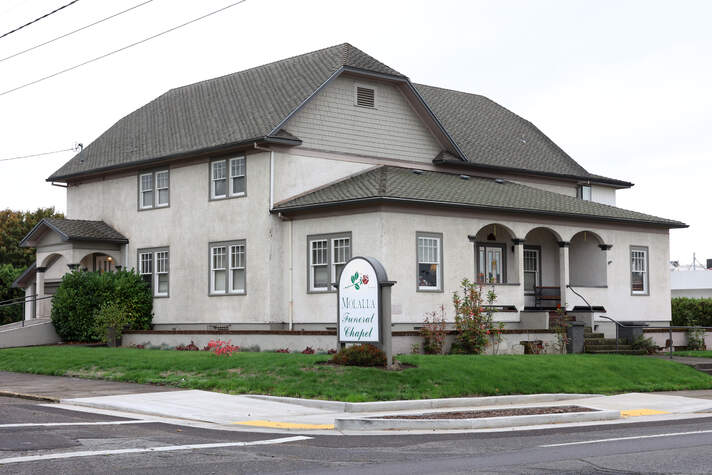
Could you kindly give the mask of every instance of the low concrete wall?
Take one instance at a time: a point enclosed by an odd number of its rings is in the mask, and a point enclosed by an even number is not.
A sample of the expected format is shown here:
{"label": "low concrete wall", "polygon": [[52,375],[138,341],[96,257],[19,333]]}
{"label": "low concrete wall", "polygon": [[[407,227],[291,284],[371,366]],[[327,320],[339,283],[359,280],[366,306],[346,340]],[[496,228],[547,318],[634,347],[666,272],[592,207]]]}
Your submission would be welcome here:
{"label": "low concrete wall", "polygon": [[[337,348],[336,331],[285,331],[275,330],[211,332],[207,331],[155,330],[153,331],[134,331],[125,333],[122,338],[122,346],[164,347],[169,348],[192,342],[202,348],[212,340],[221,340],[228,341],[243,348],[258,346],[261,351],[272,351],[286,348],[294,352],[300,352],[308,346],[320,353]],[[491,354],[495,351],[499,354],[524,354],[524,348],[520,341],[542,341],[544,352],[554,352],[557,341],[556,333],[548,330],[503,330],[502,340],[496,349],[491,346],[486,347],[485,354]],[[395,354],[412,353],[415,345],[421,352],[423,339],[419,333],[414,331],[393,332],[393,350]],[[454,338],[454,332],[450,332],[446,337],[446,350],[448,352]]]}
{"label": "low concrete wall", "polygon": [[28,321],[24,327],[16,327],[4,330],[0,330],[0,348],[21,347],[56,344],[61,342],[61,340],[55,331],[51,321],[46,320],[39,323]]}
{"label": "low concrete wall", "polygon": [[[659,347],[665,348],[670,336],[668,329],[649,329],[644,331],[644,336],[647,338],[652,338],[656,345]],[[688,345],[688,334],[686,329],[677,329],[673,326],[672,331],[672,339],[674,348],[685,347]],[[712,349],[712,331],[707,331],[704,337],[705,345],[707,349]]]}

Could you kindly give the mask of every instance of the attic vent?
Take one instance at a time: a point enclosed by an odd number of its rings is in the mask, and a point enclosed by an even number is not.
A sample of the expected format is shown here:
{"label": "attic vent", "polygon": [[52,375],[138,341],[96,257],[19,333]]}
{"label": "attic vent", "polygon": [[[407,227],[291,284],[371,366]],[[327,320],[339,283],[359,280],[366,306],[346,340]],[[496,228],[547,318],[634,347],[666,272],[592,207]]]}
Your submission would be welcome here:
{"label": "attic vent", "polygon": [[425,173],[421,170],[415,169],[416,170],[412,170],[412,174],[413,173],[417,175],[422,175]]}
{"label": "attic vent", "polygon": [[468,180],[471,178],[467,175],[459,175],[459,178],[463,180]]}
{"label": "attic vent", "polygon": [[362,107],[375,108],[375,91],[373,88],[369,88],[360,86],[356,86],[356,105]]}

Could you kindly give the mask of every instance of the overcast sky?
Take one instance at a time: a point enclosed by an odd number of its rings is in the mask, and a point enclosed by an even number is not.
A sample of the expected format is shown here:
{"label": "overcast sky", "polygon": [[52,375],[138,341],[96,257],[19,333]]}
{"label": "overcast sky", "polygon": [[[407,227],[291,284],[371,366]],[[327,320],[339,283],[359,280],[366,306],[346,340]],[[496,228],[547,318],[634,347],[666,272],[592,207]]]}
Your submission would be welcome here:
{"label": "overcast sky", "polygon": [[[710,1],[504,1],[375,1],[249,0],[212,17],[103,60],[4,96],[2,92],[103,54],[229,4],[235,0],[155,0],[120,17],[34,51],[3,61],[12,54],[146,0],[81,1],[20,31],[0,39],[0,159],[69,148],[76,142],[88,144],[117,120],[171,88],[348,41],[417,82],[485,95],[534,123],[590,172],[635,182],[634,188],[617,192],[618,206],[687,222],[691,228],[671,231],[671,258],[690,263],[694,251],[701,260],[712,255],[712,221],[710,190],[712,179],[712,37]],[[65,191],[44,180],[72,156],[72,151],[44,157],[0,162],[0,208],[27,209],[50,206],[65,210]],[[0,0],[0,35],[62,5],[70,0]]]}

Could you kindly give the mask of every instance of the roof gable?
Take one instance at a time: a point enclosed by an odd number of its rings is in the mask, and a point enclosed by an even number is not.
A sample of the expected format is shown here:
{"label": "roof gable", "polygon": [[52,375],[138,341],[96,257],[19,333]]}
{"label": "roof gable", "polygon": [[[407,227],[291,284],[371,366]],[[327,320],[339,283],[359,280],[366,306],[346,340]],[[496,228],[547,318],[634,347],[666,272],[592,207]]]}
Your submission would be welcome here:
{"label": "roof gable", "polygon": [[103,221],[76,220],[70,219],[43,218],[20,242],[20,247],[36,247],[36,244],[49,232],[56,233],[62,241],[83,241],[106,242],[121,244],[128,243],[128,239]]}

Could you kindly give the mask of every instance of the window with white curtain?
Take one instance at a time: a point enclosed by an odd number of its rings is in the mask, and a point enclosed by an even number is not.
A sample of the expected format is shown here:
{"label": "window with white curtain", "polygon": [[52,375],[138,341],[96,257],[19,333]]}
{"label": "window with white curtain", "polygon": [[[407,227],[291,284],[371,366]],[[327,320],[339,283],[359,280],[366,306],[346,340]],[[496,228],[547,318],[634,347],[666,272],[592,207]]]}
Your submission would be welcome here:
{"label": "window with white curtain", "polygon": [[212,200],[244,196],[246,193],[246,160],[245,156],[239,156],[237,157],[214,160],[210,162],[210,196]]}
{"label": "window with white curtain", "polygon": [[138,197],[140,210],[150,209],[154,208],[165,207],[169,205],[169,170],[156,171],[141,173],[138,177],[138,184],[139,190]]}
{"label": "window with white curtain", "polygon": [[442,257],[442,235],[430,233],[416,233],[417,247],[417,289],[423,291],[438,291],[442,290],[442,267],[441,263]]}

